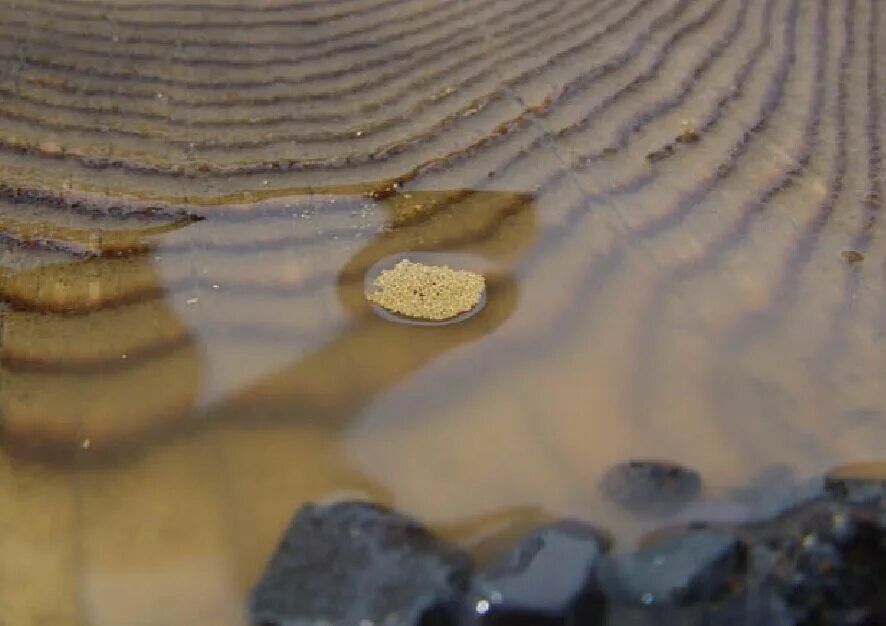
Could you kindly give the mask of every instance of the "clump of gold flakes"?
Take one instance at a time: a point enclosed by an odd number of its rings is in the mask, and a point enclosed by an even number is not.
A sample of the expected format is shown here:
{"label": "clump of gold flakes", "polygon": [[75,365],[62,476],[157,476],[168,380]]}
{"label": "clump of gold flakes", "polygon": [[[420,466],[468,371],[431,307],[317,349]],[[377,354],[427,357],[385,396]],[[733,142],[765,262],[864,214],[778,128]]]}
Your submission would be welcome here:
{"label": "clump of gold flakes", "polygon": [[389,311],[412,318],[435,321],[443,321],[469,311],[479,303],[485,289],[485,281],[482,275],[464,270],[454,270],[447,266],[426,265],[403,259],[391,269],[383,270],[372,284],[374,291],[366,294],[367,299]]}

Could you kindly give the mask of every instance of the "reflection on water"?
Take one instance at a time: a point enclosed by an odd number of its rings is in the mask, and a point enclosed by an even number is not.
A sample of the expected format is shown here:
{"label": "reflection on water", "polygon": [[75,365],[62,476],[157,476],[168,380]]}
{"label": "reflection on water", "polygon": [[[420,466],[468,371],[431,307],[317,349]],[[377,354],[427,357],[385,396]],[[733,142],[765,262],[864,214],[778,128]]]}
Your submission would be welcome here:
{"label": "reflection on water", "polygon": [[[7,0],[0,5],[0,390],[0,622],[5,626],[244,626],[243,601],[294,510],[300,503],[356,493],[401,508],[485,558],[509,538],[549,517],[576,516],[614,531],[621,548],[653,529],[697,517],[737,520],[762,515],[806,493],[812,481],[831,466],[881,459],[886,448],[886,237],[883,206],[884,2],[531,0]],[[366,272],[400,254],[453,255],[488,278],[488,302],[481,312],[457,324],[424,328],[389,322],[363,299]],[[633,459],[662,459],[696,471],[701,483],[674,514],[638,515],[623,508],[600,487],[605,473]]]}
{"label": "reflection on water", "polygon": [[[45,451],[53,461],[88,448],[90,460],[192,427],[198,414],[200,424],[215,424],[221,416],[254,424],[275,422],[316,422],[329,429],[339,428],[376,395],[445,351],[488,334],[511,314],[516,304],[516,286],[507,268],[534,240],[531,200],[525,195],[490,192],[418,192],[373,203],[358,196],[315,196],[260,203],[261,220],[243,220],[216,207],[210,219],[179,218],[158,235],[150,229],[125,232],[138,245],[119,250],[101,247],[87,254],[71,252],[63,228],[48,234],[53,245],[25,246],[10,242],[2,276],[3,292],[13,308],[4,315],[4,439],[12,451]],[[488,275],[490,304],[473,319],[450,327],[424,330],[389,323],[374,312],[364,297],[365,274],[379,261],[396,253],[458,249],[465,258],[477,257]],[[106,237],[101,228],[93,236],[101,243]]]}
{"label": "reflection on water", "polygon": [[[440,356],[490,334],[513,313],[519,297],[512,266],[533,243],[536,227],[531,198],[517,193],[456,191],[401,194],[382,199],[326,194],[278,198],[262,202],[246,217],[237,206],[215,206],[202,217],[177,214],[86,217],[61,211],[5,216],[0,288],[7,305],[2,318],[2,442],[5,455],[0,492],[15,503],[14,533],[4,541],[32,591],[16,605],[23,617],[40,605],[59,623],[76,622],[70,613],[94,610],[93,623],[124,624],[135,614],[166,624],[198,619],[216,624],[239,623],[240,599],[253,580],[285,520],[299,503],[354,490],[379,500],[391,501],[388,490],[353,469],[342,446],[344,432],[370,402]],[[451,254],[482,268],[488,282],[488,305],[460,324],[427,328],[392,323],[376,314],[364,298],[365,274],[382,259],[404,253]],[[499,540],[487,536],[493,530],[515,533],[541,517],[536,509],[463,521],[441,532],[483,546]],[[26,530],[19,526],[33,515],[46,521]]]}
{"label": "reflection on water", "polygon": [[[649,267],[628,257],[620,271],[613,256],[588,258],[587,247],[614,237],[602,208],[574,227],[541,229],[537,199],[522,193],[487,191],[410,191],[378,196],[330,192],[267,197],[247,207],[223,201],[192,206],[187,214],[166,205],[114,213],[6,205],[0,215],[2,326],[0,494],[7,504],[0,513],[0,549],[21,585],[0,585],[0,604],[10,622],[102,625],[203,623],[243,625],[243,600],[297,505],[355,493],[415,512],[445,536],[460,541],[481,560],[536,524],[561,515],[575,515],[609,527],[626,543],[659,524],[695,517],[741,519],[775,507],[760,495],[776,484],[779,503],[804,490],[810,467],[827,462],[828,422],[792,421],[788,382],[778,385],[735,379],[719,415],[693,405],[707,362],[695,360],[709,329],[667,321],[662,339],[680,346],[655,380],[696,390],[680,398],[668,394],[647,413],[635,414],[635,396],[648,393],[633,376],[631,311],[612,302],[642,302]],[[364,298],[367,273],[404,253],[422,260],[457,259],[459,265],[483,273],[489,286],[486,307],[460,323],[428,328],[394,323],[377,314]],[[701,499],[668,519],[639,519],[606,499],[598,483],[607,468],[635,456],[671,457],[700,471],[705,487]],[[761,419],[772,419],[771,432],[798,436],[778,443],[764,437],[736,452],[734,433],[768,432]],[[867,408],[850,423],[870,434],[883,416]],[[754,404],[746,425],[731,419]],[[877,438],[870,439],[851,451],[876,449]],[[547,262],[530,272],[527,257]]]}
{"label": "reflection on water", "polygon": [[[89,254],[57,249],[72,242],[63,229],[50,233],[54,248],[9,243],[2,279],[4,294],[14,308],[4,315],[4,438],[13,452],[20,450],[66,456],[88,448],[90,460],[157,437],[172,437],[195,422],[213,425],[221,414],[251,422],[316,422],[338,429],[374,396],[445,351],[489,333],[509,315],[516,303],[516,287],[506,267],[532,241],[534,228],[530,200],[521,194],[464,192],[418,192],[373,203],[358,196],[310,196],[261,203],[259,224],[216,209],[210,219],[179,218],[164,228],[127,229],[123,234],[138,245],[116,250],[105,246],[105,230],[93,233],[100,247]],[[487,271],[491,304],[475,321],[426,332],[390,324],[373,313],[364,296],[364,276],[379,260],[397,253],[453,249],[481,260]]]}

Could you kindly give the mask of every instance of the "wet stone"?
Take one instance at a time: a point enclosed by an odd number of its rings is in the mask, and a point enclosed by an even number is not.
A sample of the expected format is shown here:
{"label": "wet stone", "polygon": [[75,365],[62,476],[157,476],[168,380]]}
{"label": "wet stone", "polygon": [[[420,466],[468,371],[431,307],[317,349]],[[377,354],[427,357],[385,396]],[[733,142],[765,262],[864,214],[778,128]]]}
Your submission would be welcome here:
{"label": "wet stone", "polygon": [[692,530],[648,546],[635,553],[609,557],[601,563],[598,576],[601,585],[614,604],[652,607],[685,605],[719,599],[741,585],[746,565],[746,548],[737,535],[728,530]]}
{"label": "wet stone", "polygon": [[602,596],[596,589],[594,573],[598,562],[608,548],[609,541],[595,529],[582,523],[566,520],[538,529],[523,539],[499,560],[476,576],[469,597],[468,611],[472,617],[468,622],[473,624],[519,626],[527,625],[542,626],[565,624],[598,624],[602,618]]}
{"label": "wet stone", "polygon": [[773,560],[776,565],[767,573],[767,583],[779,591],[801,624],[855,624],[862,626],[886,623],[886,528],[876,514],[876,508],[859,508],[823,501],[803,506],[784,520],[775,521],[767,531],[780,539],[766,542],[775,553]]}
{"label": "wet stone", "polygon": [[605,494],[623,507],[637,514],[655,516],[675,514],[697,497],[701,489],[701,479],[695,471],[668,461],[654,460],[635,460],[614,466],[603,476],[602,487]]}
{"label": "wet stone", "polygon": [[437,539],[411,518],[369,503],[345,502],[325,506],[307,505],[296,514],[252,594],[250,612],[254,623],[264,626],[315,626],[319,624],[342,626],[446,626],[456,620],[470,579],[471,563],[465,553]]}
{"label": "wet stone", "polygon": [[722,602],[716,602],[690,606],[659,606],[651,608],[619,605],[611,606],[607,614],[606,624],[614,626],[801,626],[794,613],[778,595],[767,589],[741,593]]}

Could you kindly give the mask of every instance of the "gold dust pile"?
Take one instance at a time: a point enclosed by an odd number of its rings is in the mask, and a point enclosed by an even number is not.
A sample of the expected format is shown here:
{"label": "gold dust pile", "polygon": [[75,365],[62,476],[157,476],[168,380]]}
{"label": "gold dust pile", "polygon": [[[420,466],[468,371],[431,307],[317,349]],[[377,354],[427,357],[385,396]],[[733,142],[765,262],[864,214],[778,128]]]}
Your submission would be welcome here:
{"label": "gold dust pile", "polygon": [[366,294],[368,300],[389,311],[411,318],[434,321],[444,321],[471,310],[479,303],[485,289],[485,281],[482,275],[464,270],[455,270],[447,266],[434,266],[417,263],[404,259],[392,268],[382,271],[372,284],[374,290]]}

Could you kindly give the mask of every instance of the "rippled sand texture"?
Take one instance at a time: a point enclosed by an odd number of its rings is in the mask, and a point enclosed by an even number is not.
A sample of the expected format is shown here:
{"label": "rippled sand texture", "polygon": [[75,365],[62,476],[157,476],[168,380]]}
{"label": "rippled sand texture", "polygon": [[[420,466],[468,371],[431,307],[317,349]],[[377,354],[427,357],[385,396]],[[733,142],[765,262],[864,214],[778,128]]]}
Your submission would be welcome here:
{"label": "rippled sand texture", "polygon": [[[883,220],[886,8],[880,0],[181,0],[0,0],[0,616],[15,626],[243,625],[242,602],[293,510],[304,501],[355,492],[402,507],[483,554],[496,532],[512,533],[547,516],[573,515],[612,527],[626,543],[668,519],[635,519],[604,498],[598,480],[611,465],[633,457],[665,457],[700,471],[705,498],[684,515],[751,515],[830,465],[882,457],[886,447],[886,233]],[[438,327],[403,326],[377,316],[364,299],[364,278],[375,264],[407,252],[431,263],[457,257],[487,277],[487,306],[462,323]]]}

